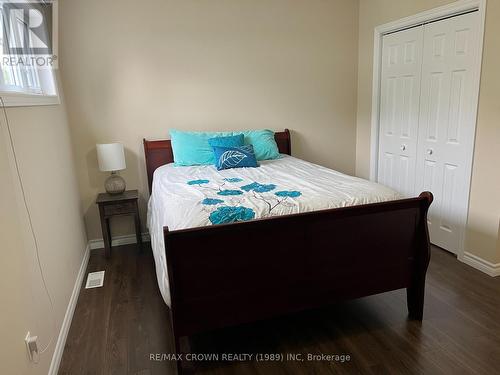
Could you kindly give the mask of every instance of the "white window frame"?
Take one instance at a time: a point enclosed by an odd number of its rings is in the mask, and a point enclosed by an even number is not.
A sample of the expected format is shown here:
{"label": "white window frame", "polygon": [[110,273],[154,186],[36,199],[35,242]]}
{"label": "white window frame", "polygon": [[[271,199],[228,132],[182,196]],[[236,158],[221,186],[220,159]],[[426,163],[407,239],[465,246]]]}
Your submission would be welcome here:
{"label": "white window frame", "polygon": [[[0,97],[2,98],[3,104],[7,107],[32,106],[47,105],[56,105],[60,104],[58,85],[56,74],[54,69],[49,67],[37,68],[36,67],[37,79],[40,83],[41,93],[29,88],[24,88],[17,86],[3,84],[3,71],[5,68],[0,67]],[[22,74],[23,79],[28,78],[18,69],[15,68],[15,74]],[[10,2],[10,0],[0,0],[1,3]],[[25,1],[29,2],[29,0],[16,0],[16,2],[21,2]],[[57,8],[54,16],[57,17]],[[1,34],[4,30],[0,30]]]}

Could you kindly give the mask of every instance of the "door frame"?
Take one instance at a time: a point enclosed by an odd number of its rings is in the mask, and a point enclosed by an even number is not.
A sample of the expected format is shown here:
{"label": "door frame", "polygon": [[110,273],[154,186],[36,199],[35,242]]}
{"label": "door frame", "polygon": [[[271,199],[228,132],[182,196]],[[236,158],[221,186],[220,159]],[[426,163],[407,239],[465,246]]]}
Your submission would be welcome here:
{"label": "door frame", "polygon": [[[474,137],[477,130],[477,120],[479,100],[480,85],[486,10],[486,4],[487,0],[462,0],[429,10],[407,17],[375,27],[374,32],[373,76],[372,95],[371,127],[370,146],[370,168],[369,179],[377,182],[378,170],[379,137],[380,119],[380,102],[382,55],[382,39],[384,35],[413,27],[433,21],[436,21],[472,11],[478,11],[480,20],[479,29],[479,46],[475,58],[474,75],[475,77],[473,91],[474,99],[473,116],[476,120],[475,125]],[[468,217],[470,190],[472,174],[472,165],[475,143],[474,139],[472,152],[466,166],[469,170],[469,188],[467,192],[467,201],[466,226]],[[457,250],[458,259],[462,259],[464,252],[464,245],[465,229],[459,242],[459,247]]]}

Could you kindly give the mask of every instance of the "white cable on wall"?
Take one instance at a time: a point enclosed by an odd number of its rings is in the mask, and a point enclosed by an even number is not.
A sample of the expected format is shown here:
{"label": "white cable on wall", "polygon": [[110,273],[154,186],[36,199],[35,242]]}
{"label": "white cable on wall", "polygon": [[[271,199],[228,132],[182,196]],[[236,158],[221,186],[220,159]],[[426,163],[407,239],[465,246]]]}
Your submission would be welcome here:
{"label": "white cable on wall", "polygon": [[0,96],[0,103],[2,107],[8,134],[10,146],[14,162],[16,173],[20,187],[24,206],[27,215],[29,226],[35,249],[36,259],[43,286],[50,305],[52,325],[52,331],[50,340],[44,348],[38,351],[38,354],[43,354],[50,346],[54,340],[56,328],[55,325],[55,314],[53,301],[48,289],[44,273],[41,264],[39,252],[39,247],[31,216],[31,214],[27,200],[25,191],[21,175],[15,147],[13,137],[11,132],[10,125],[3,97]]}

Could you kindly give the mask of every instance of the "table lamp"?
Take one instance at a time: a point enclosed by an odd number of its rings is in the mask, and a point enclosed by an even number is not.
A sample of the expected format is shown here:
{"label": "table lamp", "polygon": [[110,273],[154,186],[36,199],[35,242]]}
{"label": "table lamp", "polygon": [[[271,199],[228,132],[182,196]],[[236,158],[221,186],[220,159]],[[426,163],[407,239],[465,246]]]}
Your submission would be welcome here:
{"label": "table lamp", "polygon": [[113,195],[122,194],[125,190],[126,184],[123,178],[115,172],[120,170],[124,170],[126,167],[123,144],[118,143],[113,143],[109,144],[96,144],[98,161],[100,171],[107,172],[111,172],[111,175],[105,180],[105,188],[106,192]]}

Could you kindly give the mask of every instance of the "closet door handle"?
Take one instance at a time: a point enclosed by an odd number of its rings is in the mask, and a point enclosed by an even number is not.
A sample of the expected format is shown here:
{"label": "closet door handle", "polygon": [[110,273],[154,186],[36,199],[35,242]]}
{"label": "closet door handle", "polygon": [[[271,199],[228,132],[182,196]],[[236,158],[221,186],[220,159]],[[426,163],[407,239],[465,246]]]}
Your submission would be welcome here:
{"label": "closet door handle", "polygon": [[427,149],[427,153],[428,155],[432,155],[433,154],[433,150],[434,149],[431,148]]}
{"label": "closet door handle", "polygon": [[405,145],[407,144],[402,144],[400,147],[401,150],[404,151],[405,151],[407,146]]}

